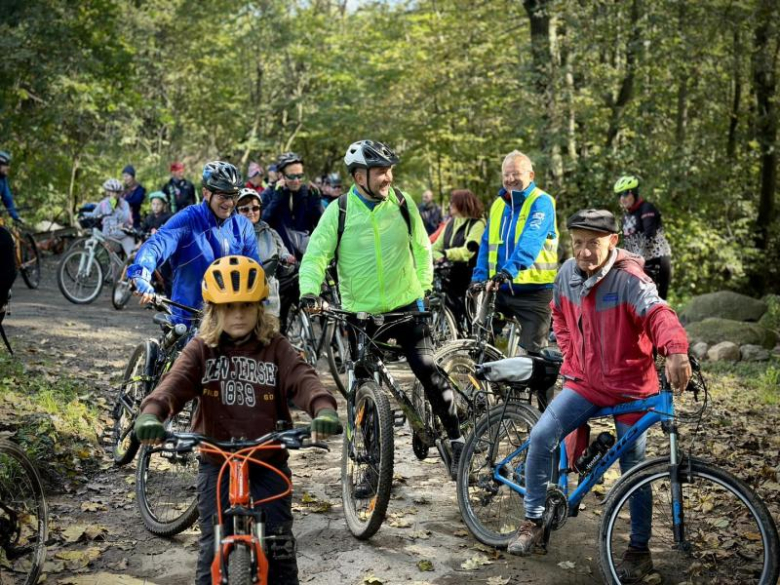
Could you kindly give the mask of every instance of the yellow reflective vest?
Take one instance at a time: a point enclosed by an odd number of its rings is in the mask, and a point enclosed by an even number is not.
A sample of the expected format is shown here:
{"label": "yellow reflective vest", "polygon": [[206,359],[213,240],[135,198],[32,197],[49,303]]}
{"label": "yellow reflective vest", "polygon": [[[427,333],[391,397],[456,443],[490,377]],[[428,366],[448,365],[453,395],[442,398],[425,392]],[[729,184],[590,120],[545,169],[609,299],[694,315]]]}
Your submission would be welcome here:
{"label": "yellow reflective vest", "polygon": [[[557,249],[558,245],[558,237],[557,222],[554,221],[555,237],[545,239],[542,249],[531,266],[524,270],[521,270],[513,280],[513,284],[549,284],[554,282],[557,271],[558,263]],[[488,227],[488,274],[490,278],[497,273],[498,254],[499,246],[504,243],[501,239],[501,223],[507,204],[502,197],[498,197],[493,203],[490,209]],[[555,214],[555,199],[537,187],[528,196],[521,207],[520,216],[515,226],[514,243],[516,245],[526,225],[532,205],[539,197],[544,196],[550,197]]]}

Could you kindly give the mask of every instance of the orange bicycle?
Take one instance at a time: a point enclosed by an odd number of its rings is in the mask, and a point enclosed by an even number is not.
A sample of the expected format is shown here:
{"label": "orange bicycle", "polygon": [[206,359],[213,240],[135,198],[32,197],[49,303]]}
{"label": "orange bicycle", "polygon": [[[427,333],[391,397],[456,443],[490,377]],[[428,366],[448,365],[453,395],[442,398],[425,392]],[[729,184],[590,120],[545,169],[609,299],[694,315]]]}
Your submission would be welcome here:
{"label": "orange bicycle", "polygon": [[[217,455],[225,459],[219,474],[216,497],[218,522],[215,528],[215,555],[211,567],[212,585],[268,585],[268,562],[266,554],[271,541],[279,539],[265,534],[265,515],[260,505],[286,497],[292,493],[292,482],[284,473],[269,463],[255,457],[259,451],[316,447],[330,450],[326,444],[306,441],[311,437],[310,426],[285,430],[278,430],[253,440],[243,440],[217,441],[196,433],[166,433],[163,448],[181,453],[190,452],[197,446],[202,454]],[[249,469],[251,464],[259,465],[279,475],[286,483],[287,489],[281,493],[256,501],[252,500],[249,482]],[[221,506],[221,482],[225,473],[229,473],[229,508],[224,511]],[[226,536],[225,519],[232,519],[233,534]],[[280,421],[276,428],[286,427],[287,423]]]}

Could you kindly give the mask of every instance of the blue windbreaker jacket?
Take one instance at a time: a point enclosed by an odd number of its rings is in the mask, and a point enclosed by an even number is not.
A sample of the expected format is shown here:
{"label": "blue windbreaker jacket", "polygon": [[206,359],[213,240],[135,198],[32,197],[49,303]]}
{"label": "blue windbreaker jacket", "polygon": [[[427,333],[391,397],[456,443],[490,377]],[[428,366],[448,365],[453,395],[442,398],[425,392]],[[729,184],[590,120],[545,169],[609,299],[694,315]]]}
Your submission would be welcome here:
{"label": "blue windbreaker jacket", "polygon": [[19,215],[15,207],[13,196],[10,189],[7,176],[0,176],[0,197],[3,203],[8,210],[8,212],[13,219],[17,220],[19,219]]}
{"label": "blue windbreaker jacket", "polygon": [[[220,223],[204,200],[201,204],[189,206],[177,213],[139,249],[134,263],[128,270],[128,277],[150,280],[154,270],[168,259],[174,274],[172,300],[198,309],[202,306],[201,283],[208,266],[216,259],[228,255],[243,255],[260,262],[256,237],[251,222],[241,215],[234,215]],[[173,322],[181,322],[189,325],[191,321],[190,314],[174,308]]]}

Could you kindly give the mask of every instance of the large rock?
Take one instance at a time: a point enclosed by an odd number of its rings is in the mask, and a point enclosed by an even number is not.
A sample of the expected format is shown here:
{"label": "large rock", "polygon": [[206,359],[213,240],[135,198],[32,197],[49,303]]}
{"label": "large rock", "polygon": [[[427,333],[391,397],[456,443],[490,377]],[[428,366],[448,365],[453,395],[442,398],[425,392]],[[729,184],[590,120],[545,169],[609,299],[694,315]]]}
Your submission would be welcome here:
{"label": "large rock", "polygon": [[695,297],[678,313],[683,324],[698,322],[708,318],[718,318],[739,321],[757,322],[767,311],[768,307],[766,303],[748,296],[729,291],[714,292]]}
{"label": "large rock", "polygon": [[741,357],[742,361],[757,362],[770,360],[770,351],[760,346],[747,344],[741,346],[740,349]]}
{"label": "large rock", "polygon": [[701,341],[690,345],[690,351],[694,356],[700,360],[706,359],[709,346],[706,342]]}
{"label": "large rock", "polygon": [[748,323],[725,319],[715,318],[709,318],[702,321],[689,324],[685,327],[691,344],[703,341],[710,345],[719,343],[723,341],[730,341],[740,346],[748,344],[761,346],[771,350],[777,342],[778,335],[774,332],[754,323]]}
{"label": "large rock", "polygon": [[741,356],[740,349],[735,343],[729,341],[725,341],[717,344],[710,348],[707,353],[709,361],[739,361]]}
{"label": "large rock", "polygon": [[761,299],[766,302],[769,308],[767,312],[760,318],[758,323],[764,327],[780,333],[780,295],[767,295]]}

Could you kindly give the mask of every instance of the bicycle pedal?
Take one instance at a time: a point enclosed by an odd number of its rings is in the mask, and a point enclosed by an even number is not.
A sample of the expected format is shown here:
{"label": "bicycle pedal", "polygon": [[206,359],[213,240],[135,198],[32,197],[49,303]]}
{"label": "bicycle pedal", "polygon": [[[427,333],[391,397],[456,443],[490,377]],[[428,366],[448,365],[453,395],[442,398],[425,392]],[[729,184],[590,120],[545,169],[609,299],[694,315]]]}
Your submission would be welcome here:
{"label": "bicycle pedal", "polygon": [[402,410],[394,410],[393,413],[394,427],[402,427],[406,424],[406,420],[407,420],[406,416]]}

